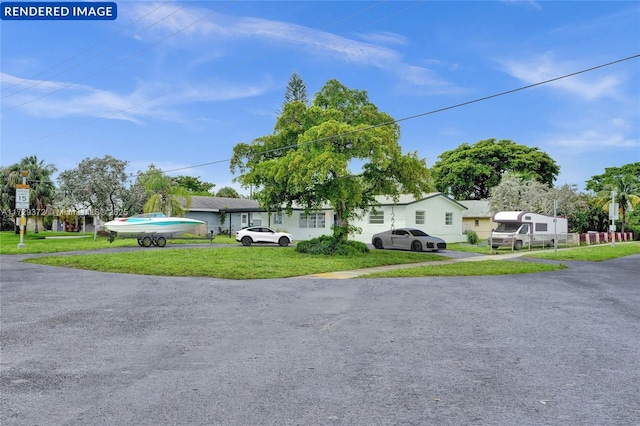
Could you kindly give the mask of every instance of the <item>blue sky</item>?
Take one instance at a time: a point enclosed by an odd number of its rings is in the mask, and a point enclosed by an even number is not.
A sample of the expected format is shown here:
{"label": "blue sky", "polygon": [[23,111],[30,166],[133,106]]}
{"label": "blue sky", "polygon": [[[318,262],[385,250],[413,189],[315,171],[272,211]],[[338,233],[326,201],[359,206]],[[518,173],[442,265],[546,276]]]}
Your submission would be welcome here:
{"label": "blue sky", "polygon": [[[331,78],[353,89],[366,90],[372,103],[398,120],[525,86],[640,54],[640,3],[636,1],[473,1],[432,1],[328,2],[290,1],[178,2],[118,1],[118,19],[113,21],[1,21],[1,165],[8,166],[31,154],[63,170],[74,168],[82,159],[110,155],[129,162],[130,173],[146,169],[150,162],[167,171],[210,162],[214,164],[169,173],[196,176],[220,187],[232,186],[247,194],[232,179],[228,162],[234,145],[271,133],[291,74],[295,70],[305,81],[310,98]],[[640,57],[575,76],[463,107],[402,121],[400,143],[404,151],[416,151],[431,166],[442,152],[487,138],[507,139],[546,151],[562,168],[556,184],[576,184],[582,190],[586,180],[610,167],[640,161]]]}

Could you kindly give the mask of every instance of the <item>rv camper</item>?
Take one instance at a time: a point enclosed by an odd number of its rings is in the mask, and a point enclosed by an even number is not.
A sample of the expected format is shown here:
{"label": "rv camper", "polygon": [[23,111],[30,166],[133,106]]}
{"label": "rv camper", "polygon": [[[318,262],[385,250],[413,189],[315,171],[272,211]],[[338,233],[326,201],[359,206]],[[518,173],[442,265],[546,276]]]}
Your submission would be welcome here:
{"label": "rv camper", "polygon": [[521,211],[506,211],[496,213],[492,220],[498,224],[492,232],[490,242],[492,248],[496,249],[499,247],[510,247],[516,250],[520,249],[524,246],[552,246],[557,242],[567,242],[568,222],[566,218],[556,218],[540,214]]}

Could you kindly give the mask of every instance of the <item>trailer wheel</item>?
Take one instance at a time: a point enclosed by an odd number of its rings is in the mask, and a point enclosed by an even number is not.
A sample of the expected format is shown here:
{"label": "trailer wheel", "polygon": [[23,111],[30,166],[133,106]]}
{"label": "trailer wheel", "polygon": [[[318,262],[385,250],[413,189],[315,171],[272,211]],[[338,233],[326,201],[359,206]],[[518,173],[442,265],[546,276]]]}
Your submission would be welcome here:
{"label": "trailer wheel", "polygon": [[412,251],[422,251],[422,245],[420,241],[416,240],[412,242],[411,247]]}
{"label": "trailer wheel", "polygon": [[514,248],[515,250],[519,250],[522,249],[523,245],[523,242],[520,240],[516,240],[514,244]]}
{"label": "trailer wheel", "polygon": [[497,245],[492,245],[492,247],[491,245],[492,249],[496,249],[496,250],[500,247]]}
{"label": "trailer wheel", "polygon": [[252,244],[252,240],[251,237],[247,236],[246,236],[241,239],[241,241],[243,246],[250,246]]}
{"label": "trailer wheel", "polygon": [[166,238],[161,236],[162,237],[158,237],[156,241],[158,247],[165,247],[166,245]]}
{"label": "trailer wheel", "polygon": [[141,243],[143,247],[149,247],[152,245],[152,241],[151,237],[147,236],[146,236],[141,239]]}
{"label": "trailer wheel", "polygon": [[137,240],[139,246],[142,246],[142,241],[139,237]]}

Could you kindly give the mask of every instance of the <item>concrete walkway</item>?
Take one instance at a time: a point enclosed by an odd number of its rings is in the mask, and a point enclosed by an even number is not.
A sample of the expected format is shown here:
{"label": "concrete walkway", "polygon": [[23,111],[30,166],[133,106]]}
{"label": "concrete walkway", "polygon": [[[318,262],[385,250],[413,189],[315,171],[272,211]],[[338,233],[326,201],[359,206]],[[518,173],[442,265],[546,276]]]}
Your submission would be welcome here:
{"label": "concrete walkway", "polygon": [[[436,265],[449,264],[460,262],[494,260],[501,260],[517,258],[528,253],[524,252],[510,252],[512,253],[489,255],[483,255],[471,254],[467,257],[457,257],[439,261],[432,261],[408,264],[385,265],[376,267],[350,270],[321,273],[308,275],[295,278],[314,278],[337,279],[347,279],[378,272],[382,272],[397,269]],[[446,256],[449,253],[441,253]]]}

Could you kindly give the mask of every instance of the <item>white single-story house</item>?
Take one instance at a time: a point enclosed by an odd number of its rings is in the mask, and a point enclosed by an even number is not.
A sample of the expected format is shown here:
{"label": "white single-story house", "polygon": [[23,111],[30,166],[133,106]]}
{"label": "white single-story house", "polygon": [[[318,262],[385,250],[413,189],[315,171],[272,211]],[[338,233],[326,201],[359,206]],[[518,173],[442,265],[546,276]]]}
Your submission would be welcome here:
{"label": "white single-story house", "polygon": [[[262,225],[291,233],[296,241],[305,240],[332,233],[331,227],[335,220],[335,213],[329,208],[306,214],[303,209],[294,209],[291,215],[284,213],[270,213],[260,208],[257,201],[244,199],[198,196],[193,196],[189,212],[184,216],[207,222],[207,233],[234,235],[236,231],[248,226]],[[392,228],[413,227],[421,229],[427,233],[442,238],[449,243],[467,241],[463,234],[462,217],[466,207],[440,193],[429,193],[417,200],[411,195],[401,195],[397,201],[387,196],[375,197],[380,206],[363,213],[360,219],[352,222],[351,225],[361,228],[361,233],[350,238],[370,244],[372,235]]]}

